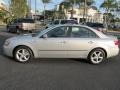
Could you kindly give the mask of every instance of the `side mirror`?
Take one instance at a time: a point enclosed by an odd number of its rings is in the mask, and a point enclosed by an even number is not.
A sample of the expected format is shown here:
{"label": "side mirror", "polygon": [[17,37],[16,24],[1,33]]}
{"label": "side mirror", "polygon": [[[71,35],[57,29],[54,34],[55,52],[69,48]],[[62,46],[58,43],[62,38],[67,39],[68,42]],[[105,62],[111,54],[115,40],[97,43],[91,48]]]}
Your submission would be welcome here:
{"label": "side mirror", "polygon": [[45,39],[48,38],[47,34],[45,34],[41,37]]}

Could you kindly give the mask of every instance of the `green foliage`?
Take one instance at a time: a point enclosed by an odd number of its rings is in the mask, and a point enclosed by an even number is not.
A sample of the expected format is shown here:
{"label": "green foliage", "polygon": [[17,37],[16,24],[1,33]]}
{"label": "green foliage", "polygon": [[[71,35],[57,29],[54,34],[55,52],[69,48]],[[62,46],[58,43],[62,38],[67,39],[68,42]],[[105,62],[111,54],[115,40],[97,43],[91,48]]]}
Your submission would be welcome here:
{"label": "green foliage", "polygon": [[64,0],[64,1],[60,3],[59,10],[60,14],[59,12],[60,16],[61,16],[61,15],[65,17],[64,9],[66,9],[66,10],[70,8],[72,8],[71,13],[71,17],[73,17],[73,12],[74,12],[73,8],[74,10],[74,5],[78,5],[80,8],[81,4],[84,4],[84,8],[86,3],[87,6],[93,5],[92,4],[96,1],[92,0]]}
{"label": "green foliage", "polygon": [[100,7],[105,9],[106,11],[106,16],[104,18],[106,25],[108,26],[110,22],[116,22],[116,19],[115,21],[112,15],[110,15],[112,11],[112,10],[117,9],[118,5],[116,0],[107,0],[103,2]]}
{"label": "green foliage", "polygon": [[93,4],[94,2],[95,4],[95,0],[77,0],[77,2],[84,3],[86,3],[87,6],[89,6]]}
{"label": "green foliage", "polygon": [[45,4],[50,3],[51,0],[43,0],[41,1]]}
{"label": "green foliage", "polygon": [[0,11],[0,21],[6,23],[7,23],[6,19],[8,15],[8,12],[6,10],[2,9]]}
{"label": "green foliage", "polygon": [[117,2],[114,0],[107,0],[103,2],[100,7],[103,8],[105,8],[109,13],[110,9],[111,9],[119,7],[118,6]]}
{"label": "green foliage", "polygon": [[15,17],[16,18],[24,17],[28,14],[29,10],[29,8],[27,4],[27,0],[11,0],[10,7],[10,9],[11,15]]}
{"label": "green foliage", "polygon": [[0,13],[0,19],[3,19],[6,14],[6,12],[1,10]]}

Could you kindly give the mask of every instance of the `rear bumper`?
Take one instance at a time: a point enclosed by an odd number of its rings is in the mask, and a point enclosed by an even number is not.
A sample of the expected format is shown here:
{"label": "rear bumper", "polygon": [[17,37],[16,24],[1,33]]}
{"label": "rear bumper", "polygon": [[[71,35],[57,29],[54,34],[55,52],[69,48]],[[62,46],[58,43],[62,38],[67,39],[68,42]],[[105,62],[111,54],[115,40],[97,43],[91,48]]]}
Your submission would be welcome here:
{"label": "rear bumper", "polygon": [[34,31],[36,29],[34,28],[30,29],[26,28],[22,28],[21,30],[26,31]]}
{"label": "rear bumper", "polygon": [[116,48],[110,48],[107,54],[107,58],[113,57],[118,55],[119,53],[119,47],[114,47]]}

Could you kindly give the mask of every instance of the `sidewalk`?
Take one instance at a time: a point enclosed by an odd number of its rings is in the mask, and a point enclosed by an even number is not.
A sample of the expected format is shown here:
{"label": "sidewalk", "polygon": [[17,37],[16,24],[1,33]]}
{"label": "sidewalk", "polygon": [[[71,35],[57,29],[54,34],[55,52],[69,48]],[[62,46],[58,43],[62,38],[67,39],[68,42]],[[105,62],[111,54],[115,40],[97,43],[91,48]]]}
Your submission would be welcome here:
{"label": "sidewalk", "polygon": [[0,25],[0,32],[5,30],[6,29],[6,25]]}
{"label": "sidewalk", "polygon": [[106,32],[116,33],[120,33],[120,31],[109,30],[109,31]]}

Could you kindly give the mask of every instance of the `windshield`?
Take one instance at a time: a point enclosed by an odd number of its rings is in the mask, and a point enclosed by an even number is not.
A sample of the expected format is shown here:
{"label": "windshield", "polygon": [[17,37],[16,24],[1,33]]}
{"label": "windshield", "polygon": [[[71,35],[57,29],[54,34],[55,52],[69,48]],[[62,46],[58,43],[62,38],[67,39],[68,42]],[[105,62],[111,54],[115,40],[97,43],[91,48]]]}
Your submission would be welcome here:
{"label": "windshield", "polygon": [[32,37],[34,37],[38,36],[41,32],[45,30],[45,29],[42,28],[37,30],[33,33],[32,32]]}

